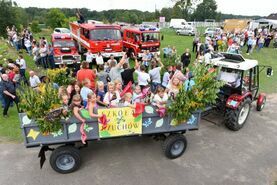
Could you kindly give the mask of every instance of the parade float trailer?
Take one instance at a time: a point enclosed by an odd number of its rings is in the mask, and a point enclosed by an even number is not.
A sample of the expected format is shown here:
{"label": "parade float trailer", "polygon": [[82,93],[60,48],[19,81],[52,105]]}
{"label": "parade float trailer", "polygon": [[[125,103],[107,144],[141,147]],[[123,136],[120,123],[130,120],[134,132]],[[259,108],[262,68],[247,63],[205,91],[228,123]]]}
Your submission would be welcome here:
{"label": "parade float trailer", "polygon": [[[86,118],[86,122],[81,124],[74,116],[60,121],[62,125],[62,129],[54,133],[41,133],[40,130],[35,121],[28,118],[27,114],[21,112],[19,115],[25,145],[27,148],[34,147],[41,147],[39,154],[41,168],[45,160],[45,151],[52,151],[50,158],[50,166],[56,171],[63,174],[73,172],[79,168],[81,164],[81,160],[80,149],[87,146],[88,141],[94,142],[103,140],[104,139],[112,139],[126,137],[153,136],[155,139],[163,141],[163,150],[166,157],[170,159],[176,158],[182,155],[186,149],[187,143],[186,137],[182,135],[188,131],[198,130],[201,112],[195,112],[191,115],[190,119],[176,126],[172,122],[173,118],[169,115],[160,115],[153,106],[147,105],[136,114],[131,107],[111,108],[103,108],[98,109],[98,114],[101,115],[105,114],[108,118],[104,121],[90,117],[88,113],[84,108],[81,112],[82,117]],[[84,135],[85,135],[86,144],[82,144],[82,140]]]}

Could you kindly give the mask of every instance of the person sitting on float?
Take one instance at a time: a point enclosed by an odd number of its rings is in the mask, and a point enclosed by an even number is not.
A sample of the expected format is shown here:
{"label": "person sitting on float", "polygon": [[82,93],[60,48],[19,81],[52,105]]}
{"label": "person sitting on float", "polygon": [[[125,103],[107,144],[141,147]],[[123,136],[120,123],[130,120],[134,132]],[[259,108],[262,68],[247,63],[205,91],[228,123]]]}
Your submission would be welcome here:
{"label": "person sitting on float", "polygon": [[108,85],[108,92],[105,94],[104,99],[104,103],[110,106],[111,107],[117,107],[119,102],[121,98],[120,99],[120,95],[119,93],[115,91],[115,86],[113,82],[109,82]]}
{"label": "person sitting on float", "polygon": [[89,93],[87,97],[88,100],[86,109],[87,109],[91,118],[99,118],[102,117],[94,113],[94,110],[98,108],[97,102],[97,98],[95,93],[93,92],[91,93]]}
{"label": "person sitting on float", "polygon": [[165,108],[165,104],[166,105],[168,100],[168,96],[166,92],[165,94],[165,89],[163,87],[159,86],[157,89],[156,93],[153,98],[152,102],[152,106],[153,105],[159,108],[159,109],[161,108]]}
{"label": "person sitting on float", "polygon": [[85,119],[81,117],[83,116],[80,115],[80,110],[84,109],[83,108],[83,106],[81,104],[82,100],[80,95],[78,94],[77,94],[73,96],[72,103],[70,106],[70,108],[73,112],[73,114],[80,122],[85,123]]}
{"label": "person sitting on float", "polygon": [[182,83],[177,76],[173,76],[173,77],[170,81],[167,87],[166,91],[168,94],[168,96],[172,97],[174,100],[175,98],[179,92],[180,88],[182,87]]}

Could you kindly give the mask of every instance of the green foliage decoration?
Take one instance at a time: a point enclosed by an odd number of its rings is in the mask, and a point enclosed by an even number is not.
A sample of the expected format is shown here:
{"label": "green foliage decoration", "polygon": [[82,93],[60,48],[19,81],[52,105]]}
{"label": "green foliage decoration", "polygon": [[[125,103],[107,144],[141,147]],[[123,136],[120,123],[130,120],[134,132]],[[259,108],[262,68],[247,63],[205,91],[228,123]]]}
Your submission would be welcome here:
{"label": "green foliage decoration", "polygon": [[56,132],[60,130],[62,127],[61,123],[60,125],[60,120],[62,117],[61,113],[52,120],[46,119],[46,118],[49,114],[51,111],[56,110],[62,106],[61,102],[58,96],[58,91],[53,86],[53,84],[49,83],[47,84],[41,84],[38,89],[39,90],[34,90],[34,89],[24,84],[22,84],[20,90],[18,90],[18,93],[20,101],[19,104],[20,112],[25,112],[30,119],[34,120],[37,124],[41,132],[44,133]]}
{"label": "green foliage decoration", "polygon": [[50,81],[56,83],[60,86],[64,85],[68,85],[72,83],[73,80],[74,82],[74,80],[71,76],[70,78],[70,74],[66,74],[68,73],[68,68],[57,68],[55,69],[48,69],[46,75],[49,77]]}
{"label": "green foliage decoration", "polygon": [[216,102],[217,96],[219,90],[224,84],[224,83],[216,79],[219,71],[219,69],[215,69],[210,66],[206,66],[202,64],[194,64],[192,72],[194,74],[194,78],[195,84],[192,88],[186,91],[185,88],[181,88],[174,101],[173,100],[168,109],[169,112],[174,119],[173,122],[177,125],[187,121],[191,117],[192,113],[196,111],[205,109],[207,106],[212,104]]}

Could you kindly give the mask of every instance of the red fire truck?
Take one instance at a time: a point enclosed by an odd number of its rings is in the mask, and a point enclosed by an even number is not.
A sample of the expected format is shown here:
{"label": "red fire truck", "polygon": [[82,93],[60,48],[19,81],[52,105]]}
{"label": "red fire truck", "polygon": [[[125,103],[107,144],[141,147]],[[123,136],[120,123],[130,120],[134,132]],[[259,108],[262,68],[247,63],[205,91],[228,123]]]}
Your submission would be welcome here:
{"label": "red fire truck", "polygon": [[51,39],[54,51],[54,60],[56,65],[62,64],[72,64],[73,58],[75,58],[79,64],[81,57],[79,54],[76,46],[70,35],[66,34],[60,34],[54,33],[53,35],[52,33]]}
{"label": "red fire truck", "polygon": [[122,29],[123,35],[123,45],[125,49],[131,50],[134,54],[135,55],[139,57],[142,57],[142,55],[145,50],[149,50],[152,54],[156,54],[154,53],[160,54],[159,47],[160,49],[160,33],[158,29],[156,28],[142,28],[134,27],[130,27],[128,28],[124,28]]}
{"label": "red fire truck", "polygon": [[112,55],[115,57],[122,57],[123,55],[123,44],[121,35],[120,30],[120,26],[112,25],[99,24],[87,23],[82,24],[74,23],[70,23],[71,34],[73,38],[77,43],[79,48],[79,52],[81,53],[85,53],[86,51],[90,50],[93,55],[94,53],[94,59],[99,51],[102,55],[105,58],[111,57],[109,56]]}

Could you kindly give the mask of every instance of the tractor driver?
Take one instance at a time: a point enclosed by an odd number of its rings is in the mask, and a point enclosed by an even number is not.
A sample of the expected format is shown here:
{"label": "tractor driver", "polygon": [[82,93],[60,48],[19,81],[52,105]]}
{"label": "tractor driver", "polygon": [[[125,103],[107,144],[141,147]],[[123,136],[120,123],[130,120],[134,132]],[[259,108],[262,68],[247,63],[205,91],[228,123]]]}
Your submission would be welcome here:
{"label": "tractor driver", "polygon": [[222,69],[219,75],[218,79],[223,81],[226,82],[226,86],[227,85],[234,88],[238,88],[241,84],[241,76],[240,71],[232,69],[230,69],[222,68]]}

